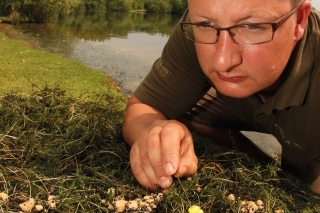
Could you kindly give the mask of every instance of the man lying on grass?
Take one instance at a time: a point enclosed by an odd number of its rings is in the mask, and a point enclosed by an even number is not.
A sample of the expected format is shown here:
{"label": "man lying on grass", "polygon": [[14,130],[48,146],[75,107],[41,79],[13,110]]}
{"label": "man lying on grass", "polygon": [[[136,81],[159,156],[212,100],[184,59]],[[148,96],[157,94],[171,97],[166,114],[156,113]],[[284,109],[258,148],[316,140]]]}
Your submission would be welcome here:
{"label": "man lying on grass", "polygon": [[[188,8],[166,44],[161,57],[154,64],[151,71],[128,101],[123,126],[124,139],[131,145],[130,161],[133,173],[137,179],[143,186],[153,189],[157,186],[168,188],[172,183],[172,174],[180,177],[194,174],[197,169],[197,158],[195,154],[191,132],[196,131],[210,138],[220,137],[227,130],[245,130],[269,133],[276,137],[282,147],[281,165],[284,170],[292,173],[311,186],[312,191],[320,193],[320,13],[311,9],[311,3],[306,0],[270,0],[266,1],[248,0],[188,0]],[[264,154],[248,141],[237,140],[235,147],[261,158],[265,158]]]}

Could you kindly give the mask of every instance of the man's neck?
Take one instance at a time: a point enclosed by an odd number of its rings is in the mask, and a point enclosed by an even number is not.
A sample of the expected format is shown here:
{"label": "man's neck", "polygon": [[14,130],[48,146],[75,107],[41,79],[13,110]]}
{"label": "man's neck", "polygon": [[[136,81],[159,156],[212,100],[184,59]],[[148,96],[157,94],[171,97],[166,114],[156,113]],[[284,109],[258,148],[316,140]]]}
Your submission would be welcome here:
{"label": "man's neck", "polygon": [[259,96],[263,103],[265,103],[270,99],[274,97],[274,96],[277,92],[281,84],[281,78],[280,78],[275,82],[272,85],[266,89],[259,92],[256,94]]}

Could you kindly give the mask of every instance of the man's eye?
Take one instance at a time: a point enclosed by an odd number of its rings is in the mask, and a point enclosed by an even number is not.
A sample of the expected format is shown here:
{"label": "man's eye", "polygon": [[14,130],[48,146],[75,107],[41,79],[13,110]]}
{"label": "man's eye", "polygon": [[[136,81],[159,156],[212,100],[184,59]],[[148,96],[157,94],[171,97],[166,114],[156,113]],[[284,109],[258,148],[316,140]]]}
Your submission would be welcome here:
{"label": "man's eye", "polygon": [[244,25],[243,27],[248,29],[249,30],[262,30],[266,27],[265,26],[258,24],[246,24],[248,25]]}
{"label": "man's eye", "polygon": [[259,29],[259,25],[255,24],[251,24],[246,26],[248,27],[248,28],[252,30]]}
{"label": "man's eye", "polygon": [[205,22],[200,22],[199,21],[198,26],[205,27],[212,27],[212,26],[211,22],[207,21],[203,21]]}

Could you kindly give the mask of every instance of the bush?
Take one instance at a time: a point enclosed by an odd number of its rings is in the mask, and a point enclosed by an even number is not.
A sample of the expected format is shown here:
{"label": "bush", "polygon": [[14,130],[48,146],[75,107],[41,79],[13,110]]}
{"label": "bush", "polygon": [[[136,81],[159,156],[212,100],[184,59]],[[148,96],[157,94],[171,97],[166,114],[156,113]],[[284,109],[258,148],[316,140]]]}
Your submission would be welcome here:
{"label": "bush", "polygon": [[2,1],[0,0],[0,6],[3,8],[7,8],[7,11],[17,11],[21,13],[21,15],[22,15],[26,16],[29,22],[37,22],[35,23],[47,22],[53,14],[58,13],[69,13],[80,4],[80,0],[58,0],[54,1],[40,0],[22,0]]}

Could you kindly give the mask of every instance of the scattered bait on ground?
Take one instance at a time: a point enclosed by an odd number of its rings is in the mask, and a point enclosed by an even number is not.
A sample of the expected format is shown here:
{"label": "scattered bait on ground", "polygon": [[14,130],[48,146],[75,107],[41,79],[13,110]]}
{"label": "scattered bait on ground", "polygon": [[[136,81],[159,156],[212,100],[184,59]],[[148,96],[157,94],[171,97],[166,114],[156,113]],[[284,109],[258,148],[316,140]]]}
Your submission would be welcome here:
{"label": "scattered bait on ground", "polygon": [[8,195],[6,193],[2,192],[1,194],[0,192],[0,201],[3,201],[5,204],[8,200]]}
{"label": "scattered bait on ground", "polygon": [[138,212],[151,213],[157,208],[157,204],[162,201],[163,195],[163,193],[160,193],[156,194],[152,194],[149,196],[144,196],[142,199],[138,198],[134,200],[130,200],[128,201],[123,198],[125,197],[116,197],[114,200],[108,207],[109,210],[114,213],[133,212]]}
{"label": "scattered bait on ground", "polygon": [[35,206],[36,204],[36,200],[34,198],[30,198],[29,200],[19,204],[20,209],[24,212],[31,212]]}
{"label": "scattered bait on ground", "polygon": [[229,204],[234,204],[236,200],[235,196],[233,195],[235,194],[229,194],[227,198]]}

